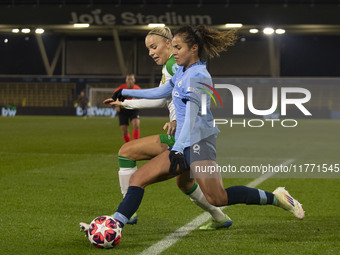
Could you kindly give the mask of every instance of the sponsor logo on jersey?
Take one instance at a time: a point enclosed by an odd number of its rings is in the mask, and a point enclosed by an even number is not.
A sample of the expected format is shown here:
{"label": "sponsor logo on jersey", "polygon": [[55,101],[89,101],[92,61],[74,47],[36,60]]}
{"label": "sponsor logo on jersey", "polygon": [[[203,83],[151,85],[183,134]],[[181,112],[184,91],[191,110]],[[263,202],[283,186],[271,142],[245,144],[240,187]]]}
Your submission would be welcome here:
{"label": "sponsor logo on jersey", "polygon": [[200,145],[196,144],[195,145],[194,143],[193,148],[194,153],[198,153],[196,154],[200,155]]}

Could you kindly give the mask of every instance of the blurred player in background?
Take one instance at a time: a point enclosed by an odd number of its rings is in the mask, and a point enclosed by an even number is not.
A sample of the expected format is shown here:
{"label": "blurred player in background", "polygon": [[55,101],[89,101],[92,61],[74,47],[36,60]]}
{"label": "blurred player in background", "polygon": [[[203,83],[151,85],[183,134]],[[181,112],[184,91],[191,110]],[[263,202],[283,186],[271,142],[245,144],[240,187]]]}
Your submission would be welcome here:
{"label": "blurred player in background", "polygon": [[[119,124],[122,131],[123,138],[126,143],[130,141],[131,139],[131,135],[130,137],[128,126],[129,128],[129,119],[133,128],[132,132],[132,136],[134,140],[138,139],[140,136],[140,120],[139,111],[134,109],[128,109],[124,107],[118,105],[114,107],[116,111],[117,111],[119,119]],[[119,90],[120,89],[140,89],[140,87],[139,86],[135,84],[135,78],[134,74],[128,74],[126,77],[126,82],[125,84],[121,84],[115,91]],[[131,98],[126,99],[130,101]]]}
{"label": "blurred player in background", "polygon": [[83,113],[83,117],[87,117],[88,115],[87,111],[88,103],[88,99],[86,95],[85,96],[85,91],[81,91],[77,99],[77,105],[81,108]]}

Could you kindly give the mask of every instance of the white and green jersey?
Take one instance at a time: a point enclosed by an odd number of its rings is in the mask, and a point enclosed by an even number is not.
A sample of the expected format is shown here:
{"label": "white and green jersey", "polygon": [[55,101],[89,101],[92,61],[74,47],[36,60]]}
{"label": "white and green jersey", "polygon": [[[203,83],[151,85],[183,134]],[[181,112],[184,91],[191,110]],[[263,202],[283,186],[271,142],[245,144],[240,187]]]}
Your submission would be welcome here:
{"label": "white and green jersey", "polygon": [[[126,100],[122,102],[122,106],[129,109],[153,108],[158,108],[162,107],[166,104],[167,104],[169,111],[170,122],[171,121],[176,120],[175,113],[175,108],[172,102],[171,96],[170,98],[154,99],[138,99]],[[177,70],[178,69],[178,65],[177,65],[173,55],[171,55],[167,61],[165,65],[163,65],[162,70],[162,77],[159,86],[163,86],[166,82],[170,80]]]}
{"label": "white and green jersey", "polygon": [[162,76],[159,87],[160,86],[164,84],[169,80],[172,78],[172,77],[176,72],[178,68],[178,66],[176,63],[175,58],[174,60],[174,55],[171,55],[167,61],[165,65],[163,65],[162,70]]}

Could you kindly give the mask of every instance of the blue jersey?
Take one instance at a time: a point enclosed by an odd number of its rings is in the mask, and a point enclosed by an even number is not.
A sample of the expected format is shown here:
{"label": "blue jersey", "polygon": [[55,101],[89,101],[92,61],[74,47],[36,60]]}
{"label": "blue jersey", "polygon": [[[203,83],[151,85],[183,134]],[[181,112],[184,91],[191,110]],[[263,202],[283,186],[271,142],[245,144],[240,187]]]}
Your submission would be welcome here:
{"label": "blue jersey", "polygon": [[[150,89],[135,90],[131,89],[122,91],[122,96],[127,96],[154,99],[168,97],[172,94],[172,99],[175,107],[177,126],[175,136],[176,141],[172,150],[183,152],[184,148],[194,144],[205,138],[218,133],[219,132],[218,128],[213,126],[213,117],[210,108],[210,97],[206,91],[209,90],[208,86],[212,86],[212,82],[211,77],[206,68],[206,62],[200,61],[191,65],[184,71],[181,65],[171,80],[162,86]],[[206,107],[202,102],[202,97],[205,94]],[[202,112],[202,105],[206,108]]]}
{"label": "blue jersey", "polygon": [[[172,97],[175,108],[177,124],[175,138],[176,142],[172,149],[174,150],[183,152],[184,148],[193,145],[201,140],[219,132],[218,128],[213,126],[213,117],[210,108],[210,96],[204,91],[209,89],[206,85],[212,86],[212,80],[210,75],[206,68],[206,62],[200,61],[191,65],[184,71],[183,66],[180,67],[170,81],[171,86],[173,86]],[[206,105],[202,104],[202,95],[205,95]],[[202,112],[202,106],[207,108]]]}

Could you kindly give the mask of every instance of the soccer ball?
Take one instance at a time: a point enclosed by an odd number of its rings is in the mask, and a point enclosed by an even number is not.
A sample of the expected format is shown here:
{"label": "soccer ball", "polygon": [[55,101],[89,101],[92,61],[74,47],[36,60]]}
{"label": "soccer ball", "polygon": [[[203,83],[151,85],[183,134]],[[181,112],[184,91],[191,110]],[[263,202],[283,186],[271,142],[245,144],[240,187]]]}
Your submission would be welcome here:
{"label": "soccer ball", "polygon": [[120,241],[122,236],[122,229],[117,221],[113,218],[109,216],[102,216],[95,218],[90,224],[90,226],[88,232],[88,237],[90,241],[95,247],[100,248],[105,248],[107,249],[115,247]]}

